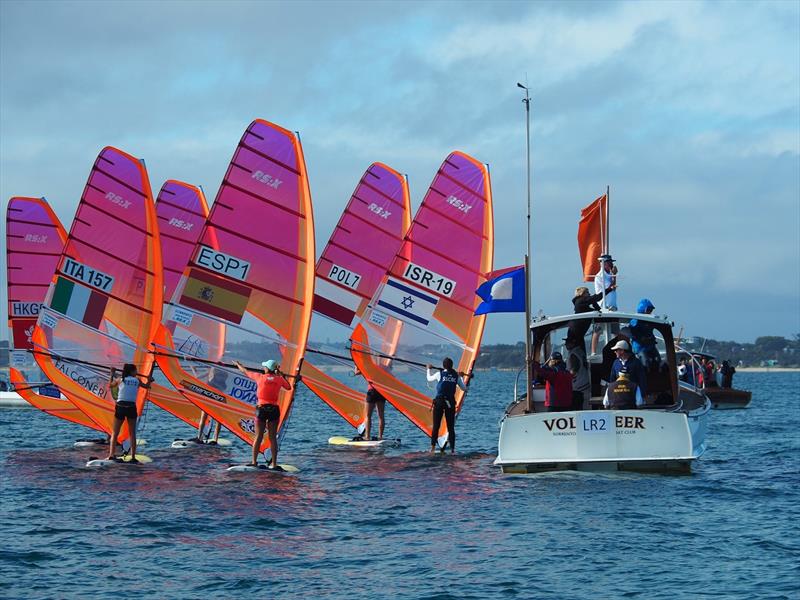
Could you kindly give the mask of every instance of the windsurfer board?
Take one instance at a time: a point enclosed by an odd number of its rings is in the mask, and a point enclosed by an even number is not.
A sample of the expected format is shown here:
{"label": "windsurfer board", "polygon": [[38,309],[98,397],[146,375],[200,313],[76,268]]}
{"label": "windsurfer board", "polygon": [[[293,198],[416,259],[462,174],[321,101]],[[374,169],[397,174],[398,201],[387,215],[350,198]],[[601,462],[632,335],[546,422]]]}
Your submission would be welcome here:
{"label": "windsurfer board", "polygon": [[332,445],[342,445],[368,448],[377,447],[395,447],[401,445],[401,440],[399,439],[367,440],[355,438],[349,438],[345,436],[334,436],[329,438],[328,443]]}
{"label": "windsurfer board", "polygon": [[171,445],[172,448],[189,448],[205,446],[216,447],[214,446],[223,447],[229,447],[233,444],[230,440],[221,438],[216,441],[208,441],[182,440],[174,440]]}
{"label": "windsurfer board", "polygon": [[266,472],[279,473],[283,472],[288,473],[295,473],[300,470],[295,466],[286,464],[278,464],[284,471],[277,471],[268,467],[266,464],[260,464],[257,466],[253,466],[249,464],[243,464],[241,465],[234,465],[229,467],[226,471],[233,472],[251,472],[262,471]]}
{"label": "windsurfer board", "polygon": [[145,455],[137,454],[138,465],[131,462],[131,457],[129,456],[122,457],[121,460],[111,460],[104,458],[91,457],[85,466],[91,468],[102,468],[121,465],[128,466],[137,466],[143,464],[151,463],[152,459]]}

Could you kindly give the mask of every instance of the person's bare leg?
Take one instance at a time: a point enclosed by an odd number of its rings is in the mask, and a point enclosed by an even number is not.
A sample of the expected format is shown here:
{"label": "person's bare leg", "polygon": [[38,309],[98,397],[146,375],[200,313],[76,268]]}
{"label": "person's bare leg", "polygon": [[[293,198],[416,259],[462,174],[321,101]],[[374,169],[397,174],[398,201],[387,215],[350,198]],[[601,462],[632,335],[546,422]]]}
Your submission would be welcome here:
{"label": "person's bare leg", "polygon": [[113,459],[115,454],[119,434],[122,424],[122,419],[115,416],[112,429],[112,434],[110,440],[108,459]]}
{"label": "person's bare leg", "polygon": [[219,437],[221,429],[221,425],[218,421],[215,426],[215,430],[213,438],[214,442],[218,442]]}
{"label": "person's bare leg", "polygon": [[368,402],[366,404],[365,428],[364,435],[364,439],[368,441],[371,439],[371,421],[374,405],[374,403]]}
{"label": "person's bare leg", "polygon": [[264,422],[256,419],[256,427],[255,436],[252,447],[252,458],[251,465],[257,465],[257,459],[261,443],[262,443],[264,432]]}
{"label": "person's bare leg", "polygon": [[384,431],[385,419],[384,421],[385,402],[378,402],[376,407],[379,421],[379,440],[383,440]]}
{"label": "person's bare leg", "polygon": [[591,345],[591,354],[596,354],[596,351],[599,339],[600,333],[599,331],[596,331],[592,333]]}
{"label": "person's bare leg", "polygon": [[272,455],[272,459],[271,463],[273,468],[277,467],[278,445],[277,435],[278,421],[274,420],[267,423],[267,428],[271,451]]}
{"label": "person's bare leg", "polygon": [[127,417],[126,421],[127,421],[129,431],[129,435],[131,443],[130,448],[130,455],[132,459],[136,459],[136,429],[137,417]]}

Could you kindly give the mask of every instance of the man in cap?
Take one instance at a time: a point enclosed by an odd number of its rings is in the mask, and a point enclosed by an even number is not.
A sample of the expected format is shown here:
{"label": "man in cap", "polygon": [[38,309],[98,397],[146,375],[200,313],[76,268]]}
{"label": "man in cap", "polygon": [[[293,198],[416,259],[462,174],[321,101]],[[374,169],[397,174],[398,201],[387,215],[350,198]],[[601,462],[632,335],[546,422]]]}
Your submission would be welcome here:
{"label": "man in cap", "polygon": [[534,375],[546,381],[545,396],[545,407],[547,412],[556,412],[567,411],[572,408],[572,374],[567,370],[561,353],[553,351],[545,366],[540,366],[538,362],[534,362]]}
{"label": "man in cap", "polygon": [[618,306],[616,288],[617,283],[616,279],[618,271],[613,259],[609,254],[600,255],[601,269],[595,276],[594,281],[595,294],[603,294],[604,290],[611,288],[611,291],[606,293],[604,298],[602,304],[606,309],[616,311]]}
{"label": "man in cap", "polygon": [[603,406],[607,408],[622,410],[623,409],[632,409],[636,407],[641,407],[644,403],[639,386],[634,382],[629,379],[626,369],[623,367],[620,371],[616,381],[612,382],[607,388],[603,401]]}
{"label": "man in cap", "polygon": [[269,360],[261,363],[265,373],[255,373],[244,367],[236,360],[236,366],[244,375],[257,383],[257,390],[256,421],[255,436],[252,447],[252,459],[251,466],[257,466],[257,459],[264,433],[266,427],[272,456],[269,468],[276,470],[283,470],[277,463],[278,448],[277,431],[280,418],[279,393],[281,389],[291,390],[292,388],[285,376],[280,370],[277,361]]}
{"label": "man in cap", "polygon": [[646,395],[646,376],[644,368],[642,364],[637,357],[632,354],[630,346],[628,342],[624,340],[620,340],[611,348],[616,356],[611,369],[610,381],[616,381],[623,368],[625,369],[629,380],[637,384],[641,391],[642,396]]}

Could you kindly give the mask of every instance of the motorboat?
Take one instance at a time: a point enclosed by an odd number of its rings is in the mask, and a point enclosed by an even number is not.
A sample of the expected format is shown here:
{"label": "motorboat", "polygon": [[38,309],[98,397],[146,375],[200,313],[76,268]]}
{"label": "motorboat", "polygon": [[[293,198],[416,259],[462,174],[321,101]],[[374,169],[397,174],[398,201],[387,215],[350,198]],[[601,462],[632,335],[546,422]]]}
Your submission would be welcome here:
{"label": "motorboat", "polygon": [[[740,409],[747,408],[752,399],[752,392],[729,387],[722,387],[723,381],[717,381],[716,377],[710,381],[697,377],[698,382],[711,402],[713,409]],[[683,349],[678,349],[678,359],[686,368],[691,363],[692,369],[680,378],[690,381],[695,379],[695,373],[704,371],[702,365],[703,361],[712,361],[717,365],[717,357],[707,352]]]}
{"label": "motorboat", "polygon": [[[544,405],[546,385],[532,378],[531,393],[519,389],[520,376],[527,368],[519,370],[513,398],[501,419],[497,459],[493,462],[506,473],[530,473],[566,469],[583,470],[690,471],[692,463],[704,453],[711,402],[701,388],[679,380],[672,326],[666,317],[602,310],[593,312],[533,320],[529,333],[532,360],[549,356],[552,351],[560,350],[575,381],[582,381],[584,390],[568,410],[549,413]],[[631,323],[634,319],[650,328],[658,348],[657,356],[645,365],[646,384],[642,386],[644,405],[635,409],[611,410],[603,408],[603,400],[610,377],[615,356],[612,346],[620,340],[630,341],[636,335]],[[575,343],[575,331],[582,332],[582,339]],[[587,343],[597,350],[587,355]]]}

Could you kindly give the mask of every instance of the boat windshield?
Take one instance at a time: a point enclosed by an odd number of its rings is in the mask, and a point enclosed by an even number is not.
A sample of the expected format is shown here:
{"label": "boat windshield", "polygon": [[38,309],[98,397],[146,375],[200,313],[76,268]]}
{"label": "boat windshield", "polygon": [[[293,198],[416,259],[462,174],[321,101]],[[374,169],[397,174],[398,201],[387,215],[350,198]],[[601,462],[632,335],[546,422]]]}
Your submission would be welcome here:
{"label": "boat windshield", "polygon": [[[669,323],[628,316],[603,314],[602,316],[577,315],[574,320],[539,324],[532,329],[533,361],[544,363],[556,352],[560,353],[566,367],[573,374],[573,391],[583,394],[583,410],[601,406],[607,385],[613,380],[612,370],[617,356],[614,347],[620,341],[641,364],[639,385],[647,405],[654,406],[672,405],[677,395],[677,382],[674,343]],[[629,365],[628,372],[634,367]]]}

